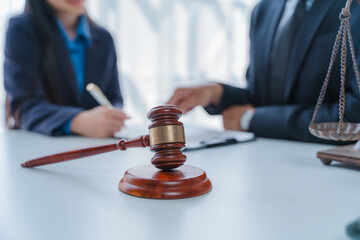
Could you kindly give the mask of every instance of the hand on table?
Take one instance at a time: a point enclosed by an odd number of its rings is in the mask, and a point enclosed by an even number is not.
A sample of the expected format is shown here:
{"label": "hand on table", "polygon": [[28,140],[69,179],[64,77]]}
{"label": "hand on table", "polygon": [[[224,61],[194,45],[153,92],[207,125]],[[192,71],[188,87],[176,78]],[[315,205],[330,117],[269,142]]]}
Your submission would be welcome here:
{"label": "hand on table", "polygon": [[243,131],[243,129],[241,129],[240,122],[241,119],[244,114],[247,110],[255,110],[255,109],[252,105],[248,104],[246,105],[236,105],[228,108],[221,113],[223,118],[223,125],[225,129],[230,130],[234,130]]}
{"label": "hand on table", "polygon": [[88,137],[93,137],[102,138],[111,137],[124,126],[124,121],[129,118],[122,110],[115,108],[111,108],[104,106],[100,106],[92,109],[81,112],[74,117],[72,121],[71,127],[71,131],[76,134],[82,135]]}
{"label": "hand on table", "polygon": [[176,106],[181,109],[184,114],[190,111],[197,106],[206,106],[211,103],[215,104],[215,105],[219,104],[221,96],[222,96],[223,90],[222,86],[219,84],[213,83],[208,84],[196,87],[180,88],[176,89],[173,95],[170,99],[167,104],[177,105]]}

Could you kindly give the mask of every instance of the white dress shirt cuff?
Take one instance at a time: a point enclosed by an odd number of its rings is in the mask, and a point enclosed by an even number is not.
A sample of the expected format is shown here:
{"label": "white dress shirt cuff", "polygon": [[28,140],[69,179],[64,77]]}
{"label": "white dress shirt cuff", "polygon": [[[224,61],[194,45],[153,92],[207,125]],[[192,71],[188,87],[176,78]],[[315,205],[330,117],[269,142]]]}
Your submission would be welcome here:
{"label": "white dress shirt cuff", "polygon": [[247,109],[241,118],[240,121],[240,126],[243,131],[248,131],[249,129],[250,123],[252,119],[255,112],[254,110],[249,109],[248,111]]}

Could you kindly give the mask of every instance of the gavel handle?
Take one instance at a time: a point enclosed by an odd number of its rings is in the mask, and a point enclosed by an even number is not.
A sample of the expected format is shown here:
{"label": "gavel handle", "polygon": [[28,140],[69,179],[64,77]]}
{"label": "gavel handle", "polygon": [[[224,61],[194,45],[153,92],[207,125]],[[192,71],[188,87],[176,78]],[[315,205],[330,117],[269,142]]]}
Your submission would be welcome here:
{"label": "gavel handle", "polygon": [[90,156],[117,150],[125,151],[127,148],[142,147],[146,147],[150,146],[149,135],[145,135],[129,140],[121,140],[115,144],[104,145],[93,147],[75,150],[56,154],[30,160],[25,162],[20,165],[23,167],[31,168],[34,167],[49,164],[61,162]]}

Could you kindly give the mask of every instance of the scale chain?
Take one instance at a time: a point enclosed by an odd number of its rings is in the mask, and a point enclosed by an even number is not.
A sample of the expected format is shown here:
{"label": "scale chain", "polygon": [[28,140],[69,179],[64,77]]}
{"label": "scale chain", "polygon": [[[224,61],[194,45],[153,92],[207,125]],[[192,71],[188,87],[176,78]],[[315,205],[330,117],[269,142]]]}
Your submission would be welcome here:
{"label": "scale chain", "polygon": [[[360,124],[350,123],[344,122],[344,116],[346,108],[346,77],[350,74],[347,74],[347,60],[352,61],[352,64],[348,62],[349,67],[353,67],[355,78],[360,92],[360,76],[358,63],[354,46],[354,43],[351,31],[350,18],[351,20],[350,6],[353,0],[347,0],[346,5],[342,10],[339,17],[341,23],[338,30],[332,51],[330,61],[325,79],[321,88],[319,96],[316,103],[314,112],[312,116],[309,128],[310,132],[317,137],[323,138],[329,140],[343,141],[360,140]],[[339,119],[338,123],[333,122],[315,123],[317,116],[324,101],[334,65],[336,61],[339,50],[341,51],[340,56],[340,90],[338,104],[338,113]],[[360,4],[360,0],[356,1]]]}
{"label": "scale chain", "polygon": [[347,21],[345,18],[344,22],[344,26],[342,38],[341,59],[341,67],[340,71],[341,77],[341,83],[339,101],[339,120],[338,133],[343,136],[344,127],[344,123],[343,119],[345,108],[345,87],[346,71],[347,51],[347,44],[346,46],[347,40]]}
{"label": "scale chain", "polygon": [[345,26],[343,21],[342,21],[337,34],[334,46],[333,47],[332,53],[331,55],[330,62],[326,76],[320,92],[318,100],[316,104],[315,110],[312,117],[311,124],[314,124],[318,113],[325,97],[325,96],[333,67],[336,59],[337,54],[339,49],[341,37],[341,35]]}
{"label": "scale chain", "polygon": [[311,124],[314,124],[318,113],[322,104],[324,100],[331,74],[338,52],[341,43],[341,67],[340,71],[341,75],[341,88],[339,98],[339,120],[338,133],[343,136],[344,130],[344,123],[345,101],[345,88],[346,72],[347,50],[347,39],[350,47],[351,57],[352,61],[356,79],[360,90],[360,75],[355,53],[352,35],[351,33],[350,24],[349,20],[351,16],[349,12],[343,12],[340,15],[341,24],[338,31],[332,53],[329,66],[325,80],[321,89],[314,113],[311,120]]}

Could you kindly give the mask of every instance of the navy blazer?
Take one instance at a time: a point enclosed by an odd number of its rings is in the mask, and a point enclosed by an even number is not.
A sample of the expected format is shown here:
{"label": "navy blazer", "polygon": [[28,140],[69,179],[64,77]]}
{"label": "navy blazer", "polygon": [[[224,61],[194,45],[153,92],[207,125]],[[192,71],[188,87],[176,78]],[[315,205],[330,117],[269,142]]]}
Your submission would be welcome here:
{"label": "navy blazer", "polygon": [[[21,15],[10,19],[6,36],[4,70],[4,82],[11,113],[17,121],[17,126],[21,128],[30,130],[49,135],[53,135],[58,133],[59,128],[81,111],[98,106],[98,103],[93,99],[89,93],[85,91],[83,95],[79,94],[77,87],[76,79],[69,53],[64,40],[58,28],[54,31],[57,49],[53,54],[58,57],[59,66],[57,70],[59,78],[61,82],[58,90],[64,101],[61,105],[56,102],[52,102],[47,98],[43,88],[39,71],[40,56],[38,43],[35,34],[35,27],[30,15],[26,14]],[[116,52],[113,40],[110,34],[104,29],[90,22],[91,42],[91,46],[86,49],[85,70],[85,86],[89,83],[96,83],[114,106],[122,108],[123,100],[120,91],[118,77]]]}
{"label": "navy blazer", "polygon": [[[270,53],[274,37],[285,6],[286,0],[263,0],[254,9],[251,20],[250,37],[251,42],[250,51],[250,61],[247,73],[247,88],[243,89],[224,85],[224,93],[221,100],[220,106],[206,108],[210,114],[217,114],[232,105],[239,105],[249,103],[257,108],[248,130],[260,137],[280,138],[313,142],[329,142],[315,137],[310,134],[308,128],[321,87],[326,75],[334,42],[340,25],[339,15],[347,0],[316,0],[300,26],[294,41],[289,61],[283,103],[278,105],[268,105],[268,99],[269,95],[268,88]],[[340,89],[340,63],[339,54],[333,69],[325,100],[315,122],[337,122],[339,117],[338,112],[338,100]],[[346,83],[346,105],[344,121],[351,122],[360,122],[360,99],[359,88],[352,67],[352,62],[348,52]],[[355,48],[359,64],[360,32],[360,5],[354,2],[351,7],[351,26]]]}

